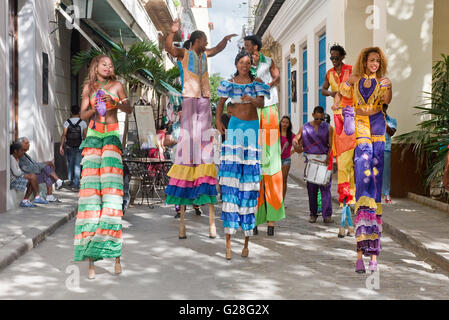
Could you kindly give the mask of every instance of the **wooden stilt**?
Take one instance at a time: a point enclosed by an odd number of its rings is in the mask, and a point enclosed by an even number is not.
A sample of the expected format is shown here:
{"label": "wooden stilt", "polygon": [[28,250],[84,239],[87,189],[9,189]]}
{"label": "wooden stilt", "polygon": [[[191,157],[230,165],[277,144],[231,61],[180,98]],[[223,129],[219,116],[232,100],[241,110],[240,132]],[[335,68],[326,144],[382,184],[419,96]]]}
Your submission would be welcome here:
{"label": "wooden stilt", "polygon": [[245,239],[244,248],[243,248],[241,256],[244,257],[248,257],[249,253],[249,249],[248,247],[249,241],[249,237],[245,237]]}
{"label": "wooden stilt", "polygon": [[209,237],[213,239],[216,238],[216,233],[215,216],[214,206],[213,204],[209,204]]}
{"label": "wooden stilt", "polygon": [[227,260],[231,260],[232,258],[231,241],[231,236],[230,234],[226,234],[226,258]]}
{"label": "wooden stilt", "polygon": [[179,239],[185,239],[187,238],[186,235],[185,221],[184,220],[185,210],[186,206],[185,205],[181,205],[180,216],[179,234]]}

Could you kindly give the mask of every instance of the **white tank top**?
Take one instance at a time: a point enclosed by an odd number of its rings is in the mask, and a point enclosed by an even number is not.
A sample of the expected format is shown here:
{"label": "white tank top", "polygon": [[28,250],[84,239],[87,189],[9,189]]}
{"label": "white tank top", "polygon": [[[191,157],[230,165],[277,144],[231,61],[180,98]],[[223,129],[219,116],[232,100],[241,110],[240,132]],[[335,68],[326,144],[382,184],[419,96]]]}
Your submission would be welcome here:
{"label": "white tank top", "polygon": [[[261,79],[264,83],[268,84],[268,83],[272,82],[273,78],[272,78],[270,70],[272,63],[272,59],[268,57],[265,57],[261,52],[260,54],[260,58],[259,63],[257,67],[257,77]],[[273,86],[270,90],[270,98],[265,97],[265,106],[270,106],[278,103],[278,95],[276,86]]]}

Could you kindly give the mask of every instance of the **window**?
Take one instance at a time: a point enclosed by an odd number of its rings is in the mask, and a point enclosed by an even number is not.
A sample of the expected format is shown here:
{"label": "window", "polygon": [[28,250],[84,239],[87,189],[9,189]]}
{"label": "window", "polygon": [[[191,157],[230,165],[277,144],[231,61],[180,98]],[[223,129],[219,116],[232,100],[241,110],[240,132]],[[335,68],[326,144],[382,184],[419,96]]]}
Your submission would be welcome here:
{"label": "window", "polygon": [[307,48],[303,48],[302,61],[302,110],[303,118],[302,125],[306,124],[308,121],[308,66],[307,62],[308,54]]}
{"label": "window", "polygon": [[48,84],[48,79],[49,73],[48,66],[49,62],[48,55],[47,53],[43,53],[42,76],[43,93],[42,94],[43,104],[46,105],[48,104],[48,93],[49,89]]}
{"label": "window", "polygon": [[318,97],[319,105],[323,107],[326,112],[326,97],[324,97],[321,93],[326,74],[326,33],[319,38],[318,45],[319,49],[318,56]]}

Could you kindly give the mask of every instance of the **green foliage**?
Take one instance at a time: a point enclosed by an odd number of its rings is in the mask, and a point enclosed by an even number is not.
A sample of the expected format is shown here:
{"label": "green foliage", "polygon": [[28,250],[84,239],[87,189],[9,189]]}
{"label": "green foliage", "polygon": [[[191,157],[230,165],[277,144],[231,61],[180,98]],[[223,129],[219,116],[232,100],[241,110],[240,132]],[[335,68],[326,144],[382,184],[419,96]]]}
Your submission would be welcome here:
{"label": "green foliage", "polygon": [[417,130],[396,137],[393,141],[408,145],[413,151],[417,157],[420,166],[424,165],[427,169],[424,174],[425,176],[425,184],[428,188],[436,181],[441,180],[445,163],[445,159],[448,151],[449,139],[449,56],[442,55],[442,59],[434,64],[433,69],[433,74],[432,93],[424,92],[425,97],[427,102],[414,108],[420,111],[416,114],[422,117],[423,121],[419,124]]}
{"label": "green foliage", "polygon": [[219,73],[215,73],[210,76],[209,80],[210,84],[210,89],[211,95],[210,99],[212,114],[212,124],[215,125],[215,119],[217,106],[220,99],[220,98],[217,94],[217,89],[220,83],[220,81],[224,80],[220,75]]}

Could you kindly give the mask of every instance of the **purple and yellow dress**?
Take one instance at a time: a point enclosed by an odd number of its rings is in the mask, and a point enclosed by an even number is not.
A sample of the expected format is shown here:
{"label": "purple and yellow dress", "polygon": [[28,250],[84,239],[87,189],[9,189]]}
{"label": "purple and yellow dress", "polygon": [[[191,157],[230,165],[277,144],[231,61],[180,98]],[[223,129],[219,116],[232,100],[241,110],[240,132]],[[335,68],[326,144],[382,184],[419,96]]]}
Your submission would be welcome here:
{"label": "purple and yellow dress", "polygon": [[[232,116],[228,124],[226,140],[222,143],[222,152],[219,173],[219,180],[223,203],[221,219],[223,223],[225,234],[235,234],[240,227],[246,236],[252,236],[256,221],[257,203],[259,192],[261,173],[260,159],[261,153],[261,149],[259,143],[259,120],[248,121]],[[223,97],[230,98],[233,103],[241,103],[241,97],[247,95],[255,98],[259,96],[270,97],[269,86],[265,84],[257,82],[253,82],[250,84],[238,84],[228,81],[222,81],[217,90],[218,96]]]}
{"label": "purple and yellow dress", "polygon": [[[347,98],[352,98],[356,112],[355,119],[355,126],[356,144],[354,160],[356,191],[356,217],[355,221],[357,250],[361,250],[365,256],[379,255],[381,250],[380,240],[382,231],[382,208],[381,204],[382,188],[382,179],[384,163],[384,152],[386,127],[385,116],[382,110],[384,99],[388,86],[381,84],[374,75],[369,77],[365,75],[351,87],[347,82],[341,84],[340,93]],[[357,115],[357,111],[371,112],[375,111],[374,115],[368,116]],[[364,85],[368,81],[370,85],[367,89]]]}

